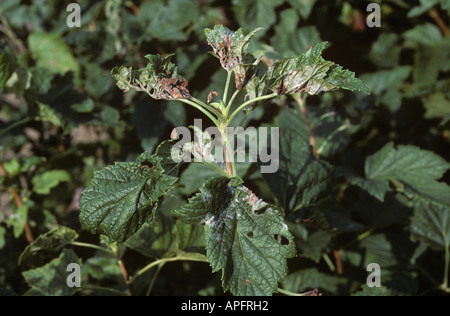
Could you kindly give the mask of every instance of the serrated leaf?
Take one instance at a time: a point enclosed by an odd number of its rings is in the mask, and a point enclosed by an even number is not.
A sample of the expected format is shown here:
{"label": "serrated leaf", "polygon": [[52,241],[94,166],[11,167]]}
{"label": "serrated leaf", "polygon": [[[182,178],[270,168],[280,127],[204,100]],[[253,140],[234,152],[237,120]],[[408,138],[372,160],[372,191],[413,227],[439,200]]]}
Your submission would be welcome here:
{"label": "serrated leaf", "polygon": [[423,241],[428,245],[436,249],[442,250],[450,246],[450,207],[440,207],[440,206],[423,203],[416,203],[414,210],[414,215],[411,221],[410,228],[413,239]]}
{"label": "serrated leaf", "polygon": [[35,255],[39,251],[44,250],[48,250],[57,249],[66,245],[74,241],[78,238],[78,234],[73,230],[67,227],[61,226],[60,227],[41,235],[35,240],[25,248],[19,258],[19,266],[23,260],[30,256]]}
{"label": "serrated leaf", "polygon": [[356,78],[354,73],[344,69],[340,66],[328,61],[324,60],[321,55],[328,42],[323,42],[316,45],[303,54],[295,57],[286,58],[276,62],[268,68],[267,72],[262,76],[256,76],[248,83],[247,93],[250,99],[264,95],[270,92],[280,95],[287,94],[293,94],[299,92],[307,93],[313,95],[323,92],[332,91],[339,89],[345,89],[353,91],[362,91],[367,93],[370,91],[361,80]]}
{"label": "serrated leaf", "polygon": [[235,184],[230,179],[222,177],[208,181],[200,190],[198,194],[189,200],[189,203],[175,214],[189,223],[203,223],[205,227],[207,256],[214,271],[222,270],[222,283],[225,291],[229,290],[235,295],[270,295],[276,291],[278,282],[283,280],[287,271],[286,259],[295,255],[295,247],[292,236],[279,211],[259,199],[245,187]]}
{"label": "serrated leaf", "polygon": [[[441,157],[429,151],[423,150],[414,146],[406,146],[402,145],[394,149],[394,145],[391,141],[376,153],[366,159],[365,170],[367,179],[371,180],[390,181],[397,185],[397,189],[404,192],[408,196],[413,196],[431,203],[442,205],[450,205],[450,186],[444,183],[438,181],[450,167],[450,164]],[[399,184],[404,187],[398,187]]]}
{"label": "serrated leaf", "polygon": [[178,75],[178,71],[176,66],[171,61],[173,54],[164,57],[160,55],[152,55],[150,54],[145,56],[149,61],[146,67],[138,70],[134,70],[130,67],[126,67],[122,66],[113,68],[111,72],[112,77],[117,81],[116,85],[120,89],[126,92],[131,89],[145,92],[155,99],[173,100],[176,99],[186,99],[190,98],[190,94],[187,88],[188,82],[182,76]]}
{"label": "serrated leaf", "polygon": [[141,157],[137,160],[153,165],[123,162],[119,162],[96,172],[90,186],[86,188],[80,202],[80,221],[83,228],[93,233],[104,234],[109,237],[111,241],[123,242],[135,233],[144,223],[153,221],[156,210],[161,199],[177,180],[177,178],[164,174],[164,170],[160,164],[160,158],[152,156],[145,158]]}
{"label": "serrated leaf", "polygon": [[25,295],[30,296],[66,296],[73,295],[78,288],[72,288],[67,285],[67,278],[70,272],[67,272],[67,266],[72,263],[81,264],[81,261],[72,250],[64,249],[59,257],[51,261],[47,264],[39,268],[29,270],[22,273],[26,281],[32,288],[26,292]]}

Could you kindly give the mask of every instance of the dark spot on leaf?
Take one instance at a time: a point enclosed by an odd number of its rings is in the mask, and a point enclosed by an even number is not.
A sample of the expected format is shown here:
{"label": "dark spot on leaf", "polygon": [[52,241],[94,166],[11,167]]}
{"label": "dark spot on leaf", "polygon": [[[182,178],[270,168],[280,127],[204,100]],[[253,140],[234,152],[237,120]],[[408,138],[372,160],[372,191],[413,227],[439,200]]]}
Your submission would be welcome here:
{"label": "dark spot on leaf", "polygon": [[247,236],[251,238],[252,236],[253,238],[254,234],[253,232],[249,232],[248,231]]}
{"label": "dark spot on leaf", "polygon": [[274,238],[280,245],[285,246],[289,245],[290,243],[289,239],[283,235],[278,234],[274,234]]}

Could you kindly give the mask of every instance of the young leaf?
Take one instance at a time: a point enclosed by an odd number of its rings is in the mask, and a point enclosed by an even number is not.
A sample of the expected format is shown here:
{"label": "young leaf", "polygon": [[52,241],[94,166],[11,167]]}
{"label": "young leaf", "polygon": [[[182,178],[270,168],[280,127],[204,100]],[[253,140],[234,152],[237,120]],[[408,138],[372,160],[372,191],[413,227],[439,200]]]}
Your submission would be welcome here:
{"label": "young leaf", "polygon": [[176,66],[171,62],[171,58],[175,55],[171,54],[164,57],[160,55],[147,55],[145,56],[149,61],[146,67],[138,70],[134,70],[130,67],[128,68],[123,66],[113,68],[111,74],[116,81],[117,79],[117,86],[126,92],[131,89],[135,89],[137,91],[143,91],[150,95],[152,98],[157,99],[171,100],[178,99],[187,99],[191,97],[188,88],[187,90],[188,83],[182,76],[178,75]]}
{"label": "young leaf", "polygon": [[225,291],[229,290],[235,295],[270,295],[276,291],[278,282],[283,280],[287,271],[286,259],[295,256],[295,247],[293,238],[279,211],[256,197],[253,193],[243,186],[223,177],[210,180],[200,189],[200,193],[190,199],[188,204],[175,213],[181,218],[190,223],[203,223],[205,227],[207,256],[214,272],[222,269],[222,283]]}
{"label": "young leaf", "polygon": [[86,188],[80,202],[80,221],[83,228],[93,233],[104,234],[108,236],[111,241],[123,242],[136,232],[144,223],[153,221],[155,213],[161,199],[178,179],[166,174],[160,163],[160,158],[146,154],[137,159],[138,163],[120,162],[96,172],[90,186]]}

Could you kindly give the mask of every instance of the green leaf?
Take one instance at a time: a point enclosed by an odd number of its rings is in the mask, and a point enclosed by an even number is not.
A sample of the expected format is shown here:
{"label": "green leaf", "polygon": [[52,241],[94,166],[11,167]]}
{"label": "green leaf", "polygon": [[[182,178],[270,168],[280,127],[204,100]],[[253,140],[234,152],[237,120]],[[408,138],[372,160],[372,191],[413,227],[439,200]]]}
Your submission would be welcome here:
{"label": "green leaf", "polygon": [[68,45],[63,41],[59,35],[47,33],[32,33],[28,39],[28,43],[30,50],[37,60],[39,66],[47,69],[54,73],[57,73],[63,75],[70,71],[74,72],[76,78],[79,78],[80,68],[78,62],[74,57]]}
{"label": "green leaf", "polygon": [[145,92],[155,99],[173,100],[176,99],[186,99],[190,98],[190,94],[187,88],[188,82],[182,76],[178,75],[178,71],[176,66],[171,61],[173,54],[164,57],[160,55],[145,55],[149,62],[146,67],[138,70],[134,70],[130,67],[128,68],[123,66],[113,68],[111,72],[112,77],[117,81],[116,85],[120,89],[126,92],[132,89]]}
{"label": "green leaf", "polygon": [[7,231],[5,227],[1,226],[0,227],[0,250],[3,249],[6,243],[5,237],[6,235],[6,231]]}
{"label": "green leaf", "polygon": [[271,42],[272,46],[279,52],[281,56],[286,57],[294,56],[307,51],[309,47],[314,46],[322,42],[320,37],[320,33],[315,26],[308,26],[297,28],[299,17],[297,11],[293,9],[286,9],[281,14],[280,23],[275,28],[275,35],[272,37]]}
{"label": "green leaf", "polygon": [[249,30],[258,28],[259,27],[263,27],[266,31],[270,29],[272,25],[276,22],[277,17],[275,8],[282,4],[284,0],[261,0],[257,1],[247,0],[233,0],[232,3],[236,18],[239,24]]}
{"label": "green leaf", "polygon": [[316,2],[316,0],[288,0],[289,3],[300,12],[300,14],[303,19],[307,19],[310,15],[311,12]]}
{"label": "green leaf", "polygon": [[295,211],[307,206],[316,201],[319,195],[327,188],[329,180],[331,176],[331,170],[329,165],[317,159],[314,155],[308,141],[300,135],[297,131],[288,129],[282,129],[280,133],[280,147],[279,168],[277,172],[273,173],[264,173],[263,176],[278,201],[287,213]]}
{"label": "green leaf", "polygon": [[283,284],[283,289],[296,293],[300,293],[318,288],[321,291],[325,290],[328,293],[335,295],[342,295],[349,286],[349,280],[335,275],[330,275],[319,271],[315,268],[306,268],[291,274],[287,276]]}
{"label": "green leaf", "polygon": [[20,256],[18,261],[19,265],[28,257],[34,255],[38,252],[42,250],[50,250],[57,249],[66,245],[74,241],[78,238],[78,234],[73,230],[67,227],[61,226],[53,230],[41,235],[35,240],[27,246]]}
{"label": "green leaf", "polygon": [[128,247],[140,252],[142,254],[151,258],[160,258],[169,250],[174,248],[176,242],[175,237],[172,232],[172,223],[164,217],[161,217],[156,225],[145,224],[132,236],[126,241],[125,245]]}
{"label": "green leaf", "polygon": [[366,179],[357,175],[355,171],[347,169],[340,168],[338,174],[345,176],[350,183],[358,186],[379,200],[383,202],[386,194],[389,190],[389,181],[375,179],[377,180]]}
{"label": "green leaf", "polygon": [[35,176],[32,179],[33,187],[33,191],[38,194],[45,195],[49,194],[52,189],[57,186],[62,182],[70,182],[71,178],[68,172],[64,170],[51,170]]}
{"label": "green leaf", "polygon": [[77,288],[71,288],[67,286],[67,278],[70,272],[67,272],[67,266],[72,263],[81,264],[81,261],[72,250],[64,249],[59,257],[51,261],[47,264],[39,268],[32,269],[24,272],[22,274],[28,284],[31,288],[24,294],[28,296],[69,296],[74,294],[77,290]]}
{"label": "green leaf", "polygon": [[[322,230],[317,230],[311,233],[306,236],[300,236],[295,233],[296,230],[293,230],[293,233],[296,238],[296,246],[298,250],[299,256],[313,260],[317,263],[321,260],[323,251],[328,245],[332,237],[332,236],[329,232]],[[297,226],[301,224],[296,224]]]}
{"label": "green leaf", "polygon": [[381,67],[388,67],[386,68],[396,67],[399,63],[401,48],[397,43],[399,42],[399,36],[394,33],[381,33],[377,41],[372,44],[370,52],[368,56],[370,61]]}
{"label": "green leaf", "polygon": [[450,205],[450,186],[444,183],[438,181],[450,167],[450,164],[441,157],[429,151],[423,150],[414,146],[406,146],[402,145],[394,149],[394,144],[391,142],[384,146],[381,150],[366,159],[365,170],[367,179],[372,180],[377,180],[386,182],[390,181],[397,185],[397,190],[404,192],[409,197],[416,197],[429,203],[433,203],[441,205]]}
{"label": "green leaf", "polygon": [[165,174],[160,164],[160,158],[146,154],[138,158],[138,163],[124,162],[118,162],[113,166],[109,166],[96,172],[90,186],[86,188],[80,202],[80,221],[83,228],[93,233],[104,234],[109,237],[111,241],[123,242],[135,233],[146,222],[152,222],[161,199],[178,179]]}
{"label": "green leaf", "polygon": [[[172,176],[177,177],[179,173],[180,168],[183,163],[182,158],[183,153],[178,150],[174,146],[179,140],[168,140],[170,141],[165,141],[158,146],[156,150],[156,155],[162,158],[160,163],[166,174]],[[175,156],[175,160],[173,159]]]}
{"label": "green leaf", "polygon": [[409,18],[413,18],[419,16],[428,11],[433,7],[441,1],[439,0],[420,0],[420,5],[418,6],[416,6],[409,11],[407,17]]}
{"label": "green leaf", "polygon": [[377,105],[382,103],[388,106],[389,109],[394,112],[400,108],[403,96],[399,90],[399,88],[410,75],[412,70],[411,66],[401,66],[391,70],[383,70],[375,73],[362,75],[361,78],[367,85],[373,95],[377,97],[376,101]]}
{"label": "green leaf", "polygon": [[200,190],[198,194],[189,200],[189,203],[175,214],[189,223],[200,223],[205,225],[207,256],[214,272],[222,269],[222,283],[225,291],[229,290],[235,295],[270,295],[276,291],[278,282],[283,280],[287,271],[286,259],[295,256],[295,247],[292,236],[279,211],[259,199],[248,189],[227,178],[217,178],[208,181]]}
{"label": "green leaf", "polygon": [[442,207],[435,205],[418,202],[414,208],[414,215],[411,220],[410,229],[413,241],[423,241],[428,245],[435,249],[442,250],[450,246],[450,207]]}
{"label": "green leaf", "polygon": [[425,118],[430,119],[442,119],[449,115],[450,115],[450,100],[442,93],[436,93],[429,95],[422,98],[422,101],[426,110]]}
{"label": "green leaf", "polygon": [[3,48],[2,46],[2,50],[0,53],[0,93],[4,87],[5,87],[6,83],[11,76],[14,72],[16,68],[16,61],[14,56],[10,50],[9,48]]}

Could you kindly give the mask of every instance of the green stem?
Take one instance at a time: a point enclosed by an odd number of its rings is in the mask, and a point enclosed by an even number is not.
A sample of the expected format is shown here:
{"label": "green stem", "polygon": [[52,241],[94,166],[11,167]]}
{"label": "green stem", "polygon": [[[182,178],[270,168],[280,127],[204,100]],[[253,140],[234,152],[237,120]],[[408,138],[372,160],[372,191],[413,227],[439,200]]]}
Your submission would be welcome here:
{"label": "green stem", "polygon": [[236,90],[232,96],[229,102],[228,103],[226,110],[226,114],[227,112],[228,114],[229,110],[233,104],[235,99],[240,92],[242,90]]}
{"label": "green stem", "polygon": [[278,95],[274,93],[272,94],[263,96],[255,98],[244,103],[237,108],[231,115],[228,119],[228,123],[231,123],[235,116],[243,109],[247,106],[253,103],[265,100],[276,97]]}
{"label": "green stem", "polygon": [[228,73],[225,87],[224,91],[223,100],[223,104],[227,104],[228,91],[229,89],[231,79],[233,72],[234,71],[229,70]]}
{"label": "green stem", "polygon": [[78,242],[75,241],[70,243],[71,245],[76,246],[88,248],[94,249],[105,252],[113,256],[115,256],[115,253],[109,249],[105,248],[92,244],[80,242]]}
{"label": "green stem", "polygon": [[182,261],[191,261],[204,262],[208,262],[208,260],[207,259],[203,260],[188,258],[178,256],[176,257],[165,258],[154,261],[146,266],[140,270],[130,279],[129,283],[131,284],[135,282],[137,278],[152,268],[161,264],[169,262]]}
{"label": "green stem", "polygon": [[20,126],[28,123],[34,120],[30,118],[25,118],[10,125],[1,131],[0,132],[0,137],[2,137],[9,132],[16,128]]}
{"label": "green stem", "polygon": [[165,263],[161,263],[160,265],[159,263],[157,270],[154,275],[149,286],[147,291],[146,296],[150,296],[151,291],[158,276],[163,267],[164,267]]}
{"label": "green stem", "polygon": [[335,272],[336,269],[332,261],[326,252],[322,256],[324,260],[327,264],[331,272]]}
{"label": "green stem", "polygon": [[446,292],[450,292],[450,288],[448,286],[449,271],[450,259],[450,246],[449,244],[445,244],[445,261],[444,274],[444,278],[442,286],[442,289]]}
{"label": "green stem", "polygon": [[297,293],[285,290],[284,289],[278,288],[277,290],[278,292],[288,296],[296,296],[300,297],[307,296],[311,296],[311,293],[315,292],[313,291],[305,293]]}
{"label": "green stem", "polygon": [[209,112],[201,106],[198,104],[190,100],[186,99],[180,99],[178,100],[194,107],[200,111],[204,114],[209,118],[210,118],[213,123],[214,123],[219,129],[221,125],[219,121]]}
{"label": "green stem", "polygon": [[225,119],[225,118],[221,112],[220,112],[215,108],[207,104],[196,98],[191,96],[191,100],[193,101],[207,110],[211,112],[216,115],[216,116],[220,118]]}
{"label": "green stem", "polygon": [[347,124],[341,126],[331,133],[327,138],[321,145],[317,150],[317,154],[320,155],[332,139],[339,133],[349,128],[350,126]]}
{"label": "green stem", "polygon": [[228,177],[229,176],[227,172],[223,170],[219,167],[211,163],[210,163],[203,161],[198,163],[201,163],[213,169],[222,175],[226,177]]}

